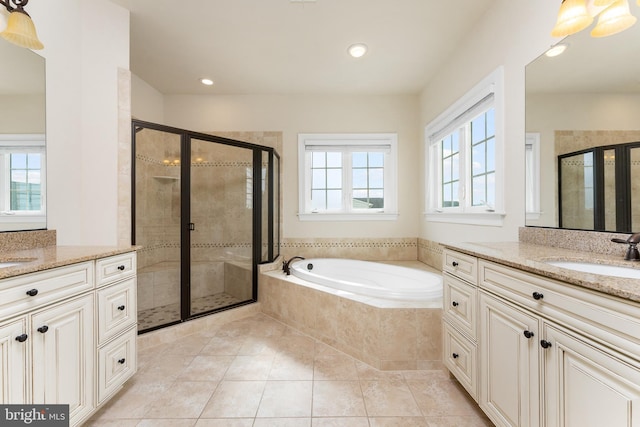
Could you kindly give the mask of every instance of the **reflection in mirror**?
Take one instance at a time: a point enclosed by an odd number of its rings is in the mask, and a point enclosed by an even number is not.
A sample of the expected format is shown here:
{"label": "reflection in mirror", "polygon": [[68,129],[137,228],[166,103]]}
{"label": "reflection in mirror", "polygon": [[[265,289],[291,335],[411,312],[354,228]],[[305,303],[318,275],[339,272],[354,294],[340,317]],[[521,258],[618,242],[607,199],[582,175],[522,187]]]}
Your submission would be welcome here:
{"label": "reflection in mirror", "polygon": [[0,231],[12,231],[42,229],[46,228],[45,111],[45,58],[27,49],[16,46],[0,38],[0,56],[3,60],[4,67],[0,68]]}
{"label": "reflection in mirror", "polygon": [[[621,33],[603,38],[592,38],[586,30],[562,40],[569,46],[562,55],[555,57],[541,56],[526,67],[526,174],[527,226],[536,226],[615,231],[631,231],[620,228],[616,218],[620,201],[610,202],[616,198],[614,189],[622,185],[619,177],[613,174],[613,163],[593,164],[594,173],[602,175],[612,186],[601,195],[608,209],[601,220],[600,227],[591,220],[586,222],[576,213],[565,212],[566,202],[561,206],[561,195],[559,189],[559,156],[588,150],[597,147],[608,147],[640,141],[640,121],[637,113],[640,109],[640,62],[637,56],[640,46],[640,24]],[[584,174],[563,182],[562,191],[575,197],[585,191]],[[630,177],[631,187],[622,202],[634,206],[629,200],[640,200],[640,186]],[[635,203],[635,208],[631,207],[631,218],[640,215],[640,203]],[[632,223],[633,231],[639,231],[640,224]],[[586,192],[582,200],[587,201]]]}

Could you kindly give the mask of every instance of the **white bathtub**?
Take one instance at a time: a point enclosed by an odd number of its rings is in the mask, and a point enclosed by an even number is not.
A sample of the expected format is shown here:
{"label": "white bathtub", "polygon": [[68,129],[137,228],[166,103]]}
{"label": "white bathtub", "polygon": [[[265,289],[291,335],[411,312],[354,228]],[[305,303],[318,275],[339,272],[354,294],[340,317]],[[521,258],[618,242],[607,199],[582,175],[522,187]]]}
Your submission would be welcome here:
{"label": "white bathtub", "polygon": [[[326,287],[332,292],[340,295],[341,291],[367,298],[375,299],[375,306],[389,306],[396,302],[403,306],[408,302],[411,306],[432,307],[441,304],[443,292],[442,279],[441,275],[423,270],[382,263],[336,258],[315,258],[295,261],[291,266],[291,273],[297,277],[305,281]],[[380,301],[388,301],[392,304],[381,304]]]}

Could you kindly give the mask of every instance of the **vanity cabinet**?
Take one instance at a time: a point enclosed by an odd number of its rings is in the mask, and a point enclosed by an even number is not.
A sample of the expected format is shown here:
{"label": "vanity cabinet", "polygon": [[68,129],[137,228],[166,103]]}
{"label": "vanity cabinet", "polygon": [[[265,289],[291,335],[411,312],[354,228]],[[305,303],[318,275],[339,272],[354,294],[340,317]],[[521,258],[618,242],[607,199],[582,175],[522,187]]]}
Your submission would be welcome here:
{"label": "vanity cabinet", "polygon": [[[0,296],[6,297],[0,304],[0,404],[69,404],[71,426],[79,425],[91,416],[98,406],[105,402],[136,371],[136,352],[135,342],[137,331],[135,288],[135,253],[80,263],[0,280]],[[119,274],[105,281],[96,289],[95,272],[114,259],[121,262],[115,267]]]}
{"label": "vanity cabinet", "polygon": [[[483,410],[496,426],[598,427],[637,426],[640,422],[640,304],[557,281],[479,258],[477,262],[477,300],[476,335],[478,394],[474,396]],[[451,358],[446,349],[447,331],[451,331],[454,317],[445,314],[444,330],[445,334],[445,364],[464,386],[469,379],[446,360]],[[444,267],[445,296],[455,291],[451,285],[456,283],[447,279],[450,269]],[[450,259],[456,255],[455,251],[448,250]],[[454,333],[461,334],[459,324]]]}

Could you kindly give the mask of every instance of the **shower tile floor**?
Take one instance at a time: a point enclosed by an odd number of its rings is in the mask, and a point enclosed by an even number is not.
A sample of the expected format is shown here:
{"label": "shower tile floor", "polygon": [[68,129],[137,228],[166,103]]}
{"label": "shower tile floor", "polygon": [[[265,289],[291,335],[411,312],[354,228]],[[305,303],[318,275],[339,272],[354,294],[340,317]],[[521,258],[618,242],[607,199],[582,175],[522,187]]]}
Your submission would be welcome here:
{"label": "shower tile floor", "polygon": [[[180,307],[178,303],[138,311],[138,330],[142,331],[149,328],[162,325],[180,320]],[[226,307],[243,301],[226,293],[221,293],[197,298],[192,301],[192,313],[201,313],[219,308]]]}
{"label": "shower tile floor", "polygon": [[359,361],[262,314],[246,318],[178,339],[174,342],[145,349],[139,352],[138,372],[85,426],[106,427],[360,427],[484,427],[493,426],[459,384],[443,369],[408,371],[379,371]]}

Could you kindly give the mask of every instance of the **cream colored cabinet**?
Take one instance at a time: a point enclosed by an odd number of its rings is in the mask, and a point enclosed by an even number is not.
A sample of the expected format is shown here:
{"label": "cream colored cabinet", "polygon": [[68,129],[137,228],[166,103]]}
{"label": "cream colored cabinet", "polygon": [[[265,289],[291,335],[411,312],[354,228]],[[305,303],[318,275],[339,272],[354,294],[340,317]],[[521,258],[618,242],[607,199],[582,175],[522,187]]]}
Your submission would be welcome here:
{"label": "cream colored cabinet", "polygon": [[[463,279],[463,274],[453,276],[452,265],[444,265],[445,300],[443,330],[444,363],[466,389],[474,377],[468,375],[476,360],[478,388],[477,399],[480,406],[496,426],[567,427],[640,426],[640,304],[563,283],[516,269],[480,259],[477,263],[477,285]],[[461,264],[456,258],[465,255],[446,249],[445,262]],[[477,319],[473,317],[473,309],[453,301],[473,304],[475,290]],[[464,267],[473,266],[473,262],[466,257]]]}
{"label": "cream colored cabinet", "polygon": [[480,297],[480,358],[482,362],[479,403],[488,416],[500,425],[511,426],[539,426],[539,385],[538,368],[539,360],[538,339],[540,327],[538,318],[508,303],[481,292]]}
{"label": "cream colored cabinet", "polygon": [[[136,256],[133,252],[0,280],[0,404],[70,404],[70,426],[77,426],[84,422],[122,386],[136,371],[137,310],[136,305]],[[96,274],[99,279],[96,290]]]}
{"label": "cream colored cabinet", "polygon": [[544,336],[550,346],[543,351],[545,386],[544,390],[545,400],[545,425],[561,427],[587,427],[591,426],[626,427],[640,425],[640,373],[637,362],[629,362],[610,354],[609,350],[594,343],[586,342],[570,332],[553,325],[545,325]]}
{"label": "cream colored cabinet", "polygon": [[473,398],[477,400],[478,387],[477,366],[477,258],[445,249],[443,257],[443,362]]}
{"label": "cream colored cabinet", "polygon": [[78,420],[86,417],[94,410],[94,352],[95,354],[93,327],[94,319],[94,308],[93,295],[89,294],[40,311],[31,316],[31,334],[33,358],[33,404],[54,403],[69,404],[70,420]]}

